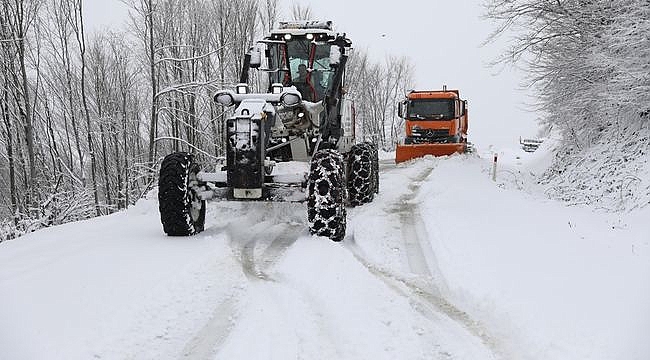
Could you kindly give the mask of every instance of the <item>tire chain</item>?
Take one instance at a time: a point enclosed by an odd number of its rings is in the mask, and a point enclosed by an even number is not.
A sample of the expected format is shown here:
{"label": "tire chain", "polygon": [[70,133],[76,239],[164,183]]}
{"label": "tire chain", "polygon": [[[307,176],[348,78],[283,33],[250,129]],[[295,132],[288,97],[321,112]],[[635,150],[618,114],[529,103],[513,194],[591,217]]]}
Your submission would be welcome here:
{"label": "tire chain", "polygon": [[344,184],[343,161],[341,154],[334,150],[326,149],[315,153],[311,161],[308,188],[308,219],[310,232],[315,235],[328,237],[334,241],[341,241],[345,235],[346,223],[346,210],[345,206],[346,190]]}
{"label": "tire chain", "polygon": [[376,144],[372,143],[368,143],[371,148],[372,154],[373,175],[373,183],[374,191],[375,193],[379,193],[379,167],[378,148]]}
{"label": "tire chain", "polygon": [[373,165],[374,155],[373,146],[369,143],[361,143],[352,147],[349,157],[349,172],[347,184],[349,195],[349,201],[351,206],[358,206],[372,201],[374,197],[376,185],[374,163]]}

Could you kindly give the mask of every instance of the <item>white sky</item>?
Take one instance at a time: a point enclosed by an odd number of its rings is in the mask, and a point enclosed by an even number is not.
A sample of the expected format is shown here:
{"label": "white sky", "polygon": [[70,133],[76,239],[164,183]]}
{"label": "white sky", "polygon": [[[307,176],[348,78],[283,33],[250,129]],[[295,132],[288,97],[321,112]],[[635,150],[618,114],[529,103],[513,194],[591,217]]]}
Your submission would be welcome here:
{"label": "white sky", "polygon": [[128,16],[128,9],[126,5],[119,0],[83,0],[84,20],[85,21],[84,25],[91,31],[99,29],[103,27],[107,27],[115,29],[122,28],[124,22]]}
{"label": "white sky", "polygon": [[[497,69],[487,68],[486,63],[495,58],[503,46],[503,42],[499,45],[480,46],[493,28],[489,21],[480,19],[482,0],[445,1],[439,0],[410,0],[398,2],[378,0],[371,3],[346,0],[302,0],[301,4],[311,7],[313,16],[318,19],[333,20],[338,31],[347,33],[356,48],[366,50],[380,63],[387,54],[409,56],[415,66],[416,89],[439,89],[444,84],[460,90],[461,96],[469,101],[469,139],[485,151],[491,144],[498,148],[517,147],[519,137],[531,137],[537,135],[536,114],[525,110],[530,99],[525,92],[519,90],[522,74],[507,67],[497,74]],[[121,27],[127,15],[126,7],[118,0],[85,0],[86,25],[90,30],[105,27]],[[294,2],[290,0],[283,0],[281,5],[288,17]]]}

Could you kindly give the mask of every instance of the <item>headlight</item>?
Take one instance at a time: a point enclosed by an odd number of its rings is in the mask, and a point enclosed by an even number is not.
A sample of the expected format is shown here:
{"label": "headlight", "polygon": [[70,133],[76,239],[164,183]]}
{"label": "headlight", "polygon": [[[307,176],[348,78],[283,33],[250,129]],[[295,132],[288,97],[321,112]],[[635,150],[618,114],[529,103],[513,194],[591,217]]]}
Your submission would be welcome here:
{"label": "headlight", "polygon": [[236,85],[236,93],[239,94],[247,94],[249,89],[248,84],[241,83],[241,84]]}
{"label": "headlight", "polygon": [[214,97],[214,101],[220,105],[226,107],[230,106],[234,104],[234,100],[231,94],[227,91],[222,91],[217,93],[216,93]]}
{"label": "headlight", "polygon": [[293,107],[299,105],[301,102],[301,98],[300,94],[288,92],[290,93],[286,93],[281,96],[280,100],[283,105],[287,107]]}
{"label": "headlight", "polygon": [[271,90],[272,94],[278,94],[282,93],[284,87],[283,86],[281,83],[273,83],[271,86]]}

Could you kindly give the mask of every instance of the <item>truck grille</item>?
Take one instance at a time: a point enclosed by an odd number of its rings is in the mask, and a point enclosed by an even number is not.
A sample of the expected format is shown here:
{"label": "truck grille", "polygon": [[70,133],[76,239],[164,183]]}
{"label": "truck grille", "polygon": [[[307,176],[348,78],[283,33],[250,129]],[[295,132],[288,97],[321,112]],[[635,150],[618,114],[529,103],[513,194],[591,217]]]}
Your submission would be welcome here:
{"label": "truck grille", "polygon": [[418,137],[428,139],[433,139],[444,138],[449,137],[449,129],[432,129],[412,128],[412,137]]}

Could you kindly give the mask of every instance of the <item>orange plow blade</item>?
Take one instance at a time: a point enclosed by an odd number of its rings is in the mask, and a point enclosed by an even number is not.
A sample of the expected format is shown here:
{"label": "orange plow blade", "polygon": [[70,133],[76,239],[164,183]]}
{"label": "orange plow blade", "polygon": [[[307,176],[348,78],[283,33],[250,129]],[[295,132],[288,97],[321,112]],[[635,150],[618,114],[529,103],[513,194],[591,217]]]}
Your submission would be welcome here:
{"label": "orange plow blade", "polygon": [[463,143],[453,143],[449,144],[420,144],[398,145],[396,151],[395,162],[399,163],[428,155],[439,156],[450,155],[456,153],[464,153],[466,150],[466,145]]}

